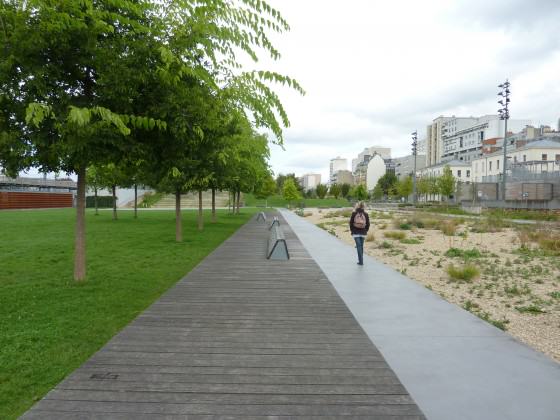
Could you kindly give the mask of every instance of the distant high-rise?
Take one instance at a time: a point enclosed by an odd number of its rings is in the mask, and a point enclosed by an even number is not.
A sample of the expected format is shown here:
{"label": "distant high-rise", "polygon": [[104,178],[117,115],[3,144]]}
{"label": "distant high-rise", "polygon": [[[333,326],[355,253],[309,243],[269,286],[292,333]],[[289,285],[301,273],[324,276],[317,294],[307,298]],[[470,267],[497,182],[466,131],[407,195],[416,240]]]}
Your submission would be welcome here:
{"label": "distant high-rise", "polygon": [[[467,161],[477,158],[482,154],[482,147],[485,141],[491,139],[500,139],[503,143],[504,123],[498,115],[486,115],[479,117],[445,117],[441,116],[434,120],[432,124],[427,127],[427,147],[426,154],[427,166],[431,166],[441,162],[454,160]],[[509,119],[508,124],[508,132],[516,132],[521,130],[532,122],[526,120]]]}
{"label": "distant high-rise", "polygon": [[330,160],[330,165],[329,182],[331,185],[334,181],[334,176],[333,176],[337,171],[346,170],[348,169],[348,160],[339,156]]}
{"label": "distant high-rise", "polygon": [[319,174],[306,174],[302,176],[302,184],[304,191],[308,191],[313,189],[317,187],[317,185],[321,183],[321,175]]}

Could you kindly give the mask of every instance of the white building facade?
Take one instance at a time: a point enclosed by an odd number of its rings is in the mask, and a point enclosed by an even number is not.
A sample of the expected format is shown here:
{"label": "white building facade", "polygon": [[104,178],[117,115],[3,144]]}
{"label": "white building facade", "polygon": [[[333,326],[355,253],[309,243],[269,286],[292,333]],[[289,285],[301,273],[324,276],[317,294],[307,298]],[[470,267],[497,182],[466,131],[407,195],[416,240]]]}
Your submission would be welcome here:
{"label": "white building facade", "polygon": [[[521,147],[507,152],[508,170],[513,170],[522,173],[524,172],[536,174],[560,172],[560,142],[556,142],[551,140],[538,140],[529,143]],[[494,153],[482,156],[472,161],[473,182],[496,182],[503,172],[503,151],[499,151]]]}
{"label": "white building facade", "polygon": [[[441,161],[459,160],[468,162],[481,156],[483,143],[487,139],[499,139],[503,144],[504,128],[504,121],[500,119],[498,115],[487,115],[477,118],[454,118],[446,122],[443,126],[443,133],[442,137],[443,145],[443,153],[441,157]],[[508,131],[513,132],[518,132],[530,124],[530,120],[516,120],[510,119],[508,122]]]}
{"label": "white building facade", "polygon": [[302,176],[302,186],[305,192],[316,188],[321,182],[321,174],[306,174]]}
{"label": "white building facade", "polygon": [[367,165],[366,180],[366,187],[368,191],[373,190],[377,184],[378,180],[386,173],[386,166],[385,161],[380,155],[376,154],[369,161]]}
{"label": "white building facade", "polygon": [[[444,161],[458,160],[463,161],[471,161],[481,155],[483,141],[490,139],[503,139],[504,133],[504,122],[496,115],[486,115],[481,117],[447,117],[441,116],[437,118],[427,127],[426,158],[426,166],[432,166]],[[531,124],[531,120],[519,120],[509,119],[508,124],[508,132],[515,132],[520,131],[526,126]]]}
{"label": "white building facade", "polygon": [[340,156],[330,160],[329,185],[330,183],[331,185],[334,181],[334,177],[333,176],[337,171],[346,170],[348,169],[348,163],[347,159],[343,158],[342,159]]}
{"label": "white building facade", "polygon": [[375,155],[380,155],[384,159],[391,159],[391,148],[389,148],[378,146],[373,146],[364,149],[361,153],[359,153],[357,158],[352,159],[352,172],[355,172],[359,164],[365,162],[367,163],[371,157]]}
{"label": "white building facade", "polygon": [[465,183],[473,181],[471,165],[470,163],[456,160],[452,160],[454,161],[442,162],[438,164],[430,166],[417,171],[417,177],[438,177],[443,175],[444,170],[445,166],[449,166],[450,170],[457,181]]}

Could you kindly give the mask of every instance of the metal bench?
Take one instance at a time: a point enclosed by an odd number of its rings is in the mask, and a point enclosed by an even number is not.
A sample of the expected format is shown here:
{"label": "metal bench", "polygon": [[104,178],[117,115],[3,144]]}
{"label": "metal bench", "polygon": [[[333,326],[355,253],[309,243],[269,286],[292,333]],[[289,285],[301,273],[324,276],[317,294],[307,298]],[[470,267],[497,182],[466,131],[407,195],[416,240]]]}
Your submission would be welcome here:
{"label": "metal bench", "polygon": [[278,227],[280,226],[280,222],[277,216],[275,216],[269,228],[269,230],[273,230],[271,229],[275,226],[279,226]]}
{"label": "metal bench", "polygon": [[270,232],[268,242],[267,259],[276,260],[289,260],[289,254],[286,240],[283,232],[279,224],[278,219],[275,219],[270,229]]}

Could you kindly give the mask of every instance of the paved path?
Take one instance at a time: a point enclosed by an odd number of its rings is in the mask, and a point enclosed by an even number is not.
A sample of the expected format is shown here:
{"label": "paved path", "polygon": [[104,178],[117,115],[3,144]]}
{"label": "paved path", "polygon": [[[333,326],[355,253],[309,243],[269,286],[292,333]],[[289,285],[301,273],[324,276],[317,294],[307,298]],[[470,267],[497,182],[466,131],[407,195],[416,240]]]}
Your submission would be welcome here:
{"label": "paved path", "polygon": [[372,258],[366,256],[364,267],[356,266],[356,250],[326,232],[290,212],[281,212],[311,255],[327,276],[366,332],[381,352],[427,417],[431,420],[560,420],[560,364],[519,342],[512,337],[457,306],[450,304],[422,286]]}
{"label": "paved path", "polygon": [[210,255],[188,275],[24,415],[23,419],[231,419],[350,419],[419,420],[425,418],[397,377],[361,328],[324,274],[287,225],[282,223],[292,257],[290,261],[266,261],[265,250],[268,234],[266,227],[253,219]]}

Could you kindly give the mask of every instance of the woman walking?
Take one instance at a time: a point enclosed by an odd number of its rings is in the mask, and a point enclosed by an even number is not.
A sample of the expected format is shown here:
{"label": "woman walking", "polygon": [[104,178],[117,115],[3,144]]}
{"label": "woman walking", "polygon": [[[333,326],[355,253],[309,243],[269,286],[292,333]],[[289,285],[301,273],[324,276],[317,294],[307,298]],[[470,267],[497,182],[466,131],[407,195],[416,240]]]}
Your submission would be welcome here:
{"label": "woman walking", "polygon": [[352,214],[349,222],[350,228],[351,233],[355,241],[358,257],[358,265],[363,265],[363,246],[367,233],[369,229],[370,225],[369,215],[365,212],[364,207],[364,202],[360,201],[356,206],[355,210]]}

